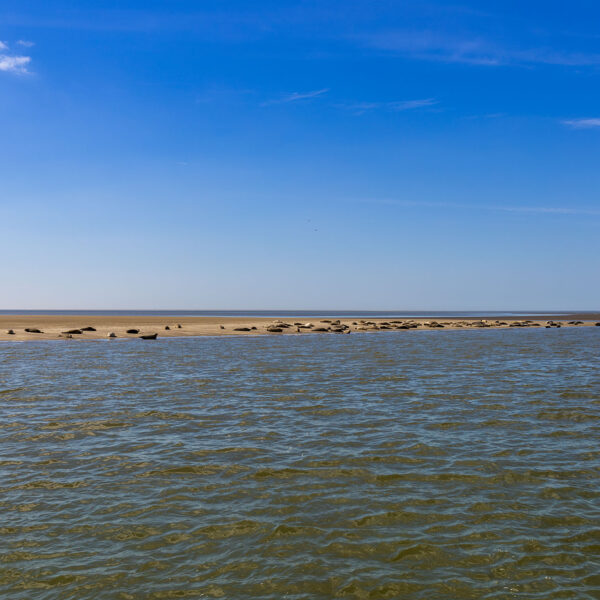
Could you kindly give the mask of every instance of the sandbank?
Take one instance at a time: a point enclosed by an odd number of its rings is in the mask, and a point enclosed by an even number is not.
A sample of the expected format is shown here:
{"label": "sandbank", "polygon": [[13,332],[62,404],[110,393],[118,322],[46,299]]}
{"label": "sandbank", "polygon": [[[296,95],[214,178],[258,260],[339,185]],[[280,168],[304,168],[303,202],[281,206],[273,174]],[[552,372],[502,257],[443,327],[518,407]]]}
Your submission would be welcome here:
{"label": "sandbank", "polygon": [[[159,339],[173,337],[252,335],[307,335],[391,331],[407,334],[414,330],[495,329],[509,329],[525,327],[548,328],[588,327],[600,322],[600,314],[594,313],[579,314],[533,315],[516,318],[494,317],[474,318],[326,318],[290,317],[279,319],[260,317],[186,317],[107,315],[36,315],[28,314],[0,315],[0,341],[62,340],[70,341],[97,339],[109,339],[109,334],[114,333],[115,340],[132,338],[157,333]],[[24,331],[27,329],[39,330],[40,333]],[[66,333],[75,330],[82,333]],[[139,330],[128,334],[127,330]],[[94,330],[82,331],[86,327]]]}

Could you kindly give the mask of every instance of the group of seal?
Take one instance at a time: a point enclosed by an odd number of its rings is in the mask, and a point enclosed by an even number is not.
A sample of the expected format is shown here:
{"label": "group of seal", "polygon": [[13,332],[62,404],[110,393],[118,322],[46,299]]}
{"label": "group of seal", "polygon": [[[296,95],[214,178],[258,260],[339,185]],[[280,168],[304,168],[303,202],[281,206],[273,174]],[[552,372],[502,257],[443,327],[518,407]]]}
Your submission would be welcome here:
{"label": "group of seal", "polygon": [[[86,327],[70,329],[62,332],[58,335],[67,339],[72,339],[74,335],[81,335],[85,332],[95,332],[98,330],[91,326],[86,326]],[[157,339],[158,335],[157,333],[152,333],[148,334],[144,334],[139,336],[140,339],[151,340]],[[43,334],[44,332],[38,328],[29,327],[24,329],[24,332],[36,334]],[[139,334],[140,330],[134,328],[126,330],[126,334]],[[113,332],[110,332],[107,337],[112,339],[117,338],[117,334]],[[16,333],[13,329],[9,329],[6,335],[16,335]],[[181,324],[177,326],[181,328]],[[165,329],[169,329],[168,325]]]}
{"label": "group of seal", "polygon": [[[348,334],[352,331],[372,331],[426,329],[438,329],[447,327],[456,328],[514,328],[541,327],[543,323],[528,319],[509,322],[505,321],[480,319],[476,320],[460,320],[448,322],[440,322],[436,320],[424,321],[416,321],[411,319],[380,321],[374,321],[362,319],[351,322],[351,326],[343,323],[338,319],[322,319],[318,324],[297,322],[291,323],[278,319],[264,326],[264,331],[268,333],[300,333],[304,331],[319,333],[344,333]],[[258,329],[254,326],[239,326],[233,328],[233,332],[251,332]],[[554,321],[546,321],[546,328],[560,328],[564,324]],[[573,326],[586,324],[582,321],[569,321],[568,325]],[[220,329],[225,329],[224,325],[220,325]],[[595,324],[600,327],[600,322]]]}
{"label": "group of seal", "polygon": [[266,326],[266,331],[270,333],[281,333],[288,329],[292,329],[295,328],[296,333],[300,333],[303,331],[318,332],[346,333],[350,333],[350,326],[343,324],[338,320],[333,320],[325,319],[321,321],[322,325],[316,326],[310,322],[305,323],[299,322],[289,323],[279,320],[274,321],[272,324]]}
{"label": "group of seal", "polygon": [[[323,319],[316,325],[311,322],[295,322],[291,323],[278,319],[264,327],[265,333],[300,333],[304,331],[319,333],[342,333],[349,334],[352,330],[357,331],[406,330],[423,328],[434,329],[443,328],[449,325],[454,328],[470,327],[474,328],[533,327],[560,328],[565,325],[559,321],[549,320],[544,323],[531,320],[521,320],[509,322],[498,320],[491,321],[483,319],[477,320],[459,320],[444,324],[435,320],[419,322],[412,319],[380,321],[373,321],[362,319],[350,322],[352,326],[343,323],[338,319]],[[69,339],[82,335],[86,332],[97,332],[96,328],[92,326],[87,326],[64,331],[58,336]],[[137,335],[140,339],[149,340],[154,340],[158,338],[158,333],[140,334],[140,328],[129,328],[125,333],[129,335]],[[252,325],[248,326],[242,325],[232,328],[234,332],[247,333],[258,332],[258,328]],[[41,329],[33,327],[27,327],[23,331],[33,334],[44,334]],[[571,320],[566,323],[567,327],[585,325],[584,321],[578,320]],[[167,325],[163,328],[168,332],[174,327],[182,329],[181,323],[174,325]],[[110,332],[107,337],[113,339],[118,337],[115,332]],[[16,335],[15,329],[9,329],[6,335]],[[595,322],[595,326],[600,327],[600,322]],[[221,324],[219,329],[224,330],[225,326]]]}

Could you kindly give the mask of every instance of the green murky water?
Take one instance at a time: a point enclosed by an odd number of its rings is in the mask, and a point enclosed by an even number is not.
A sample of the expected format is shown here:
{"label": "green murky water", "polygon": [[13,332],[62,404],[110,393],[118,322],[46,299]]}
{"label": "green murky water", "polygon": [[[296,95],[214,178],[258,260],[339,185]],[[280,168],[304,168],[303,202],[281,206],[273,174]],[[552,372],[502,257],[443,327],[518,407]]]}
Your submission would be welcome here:
{"label": "green murky water", "polygon": [[190,598],[355,599],[600,598],[600,330],[396,332],[342,336],[270,337],[107,342],[0,344],[0,597],[13,600]]}

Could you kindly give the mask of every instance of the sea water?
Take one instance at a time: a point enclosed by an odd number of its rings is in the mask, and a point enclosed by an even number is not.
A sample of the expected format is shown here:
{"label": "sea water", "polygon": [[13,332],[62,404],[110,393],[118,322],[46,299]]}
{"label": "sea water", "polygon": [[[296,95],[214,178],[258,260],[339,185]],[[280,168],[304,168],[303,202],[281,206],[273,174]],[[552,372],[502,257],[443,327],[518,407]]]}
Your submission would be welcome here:
{"label": "sea water", "polygon": [[355,599],[599,598],[600,578],[600,328],[554,330],[398,331],[340,335],[272,336],[100,341],[0,343],[0,597],[14,600],[180,598]]}

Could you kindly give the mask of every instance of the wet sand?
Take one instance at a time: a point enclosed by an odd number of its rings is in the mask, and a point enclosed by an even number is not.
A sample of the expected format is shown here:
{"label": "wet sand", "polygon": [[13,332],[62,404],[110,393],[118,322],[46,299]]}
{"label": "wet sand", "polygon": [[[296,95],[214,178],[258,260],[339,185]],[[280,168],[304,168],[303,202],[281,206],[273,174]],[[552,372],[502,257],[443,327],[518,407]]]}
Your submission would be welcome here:
{"label": "wet sand", "polygon": [[[73,315],[0,315],[0,340],[6,341],[108,339],[109,333],[114,333],[117,340],[137,337],[157,333],[159,338],[170,337],[252,335],[295,335],[390,331],[409,333],[413,330],[469,329],[535,327],[579,327],[594,326],[600,322],[600,314],[596,313],[525,316],[518,318],[489,317],[485,319],[475,318],[429,318],[425,319],[393,318],[312,318],[298,317],[281,319],[250,317],[177,317],[172,320],[165,316]],[[27,328],[41,332],[26,332]],[[134,328],[138,333],[126,333]],[[81,331],[88,326],[94,330]]]}

